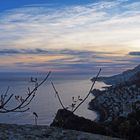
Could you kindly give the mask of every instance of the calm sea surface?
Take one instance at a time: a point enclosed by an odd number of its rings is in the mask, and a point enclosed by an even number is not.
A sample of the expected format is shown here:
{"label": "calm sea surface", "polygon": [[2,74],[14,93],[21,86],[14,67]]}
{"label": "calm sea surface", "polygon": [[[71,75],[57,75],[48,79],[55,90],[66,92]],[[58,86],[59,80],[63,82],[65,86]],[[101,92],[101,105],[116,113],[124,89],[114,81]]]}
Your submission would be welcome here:
{"label": "calm sea surface", "polygon": [[[49,125],[53,120],[58,109],[61,108],[57,98],[56,99],[54,91],[49,81],[53,81],[65,106],[67,106],[71,105],[73,95],[76,99],[80,94],[81,98],[84,98],[88,92],[92,83],[90,80],[91,77],[88,75],[83,76],[69,75],[52,75],[47,82],[42,85],[38,90],[35,98],[31,103],[29,106],[30,110],[24,113],[16,113],[0,114],[0,123],[6,123],[27,124],[34,124],[34,119],[33,112],[37,113],[39,117],[38,120],[38,124],[43,125]],[[33,88],[33,84],[29,82],[30,76],[33,76],[38,77],[38,75],[27,74],[18,74],[20,75],[14,74],[0,74],[0,94],[4,93],[8,87],[6,86],[10,86],[9,95],[11,94],[18,95],[25,97],[27,94],[27,88],[29,87]],[[88,104],[94,97],[92,94],[88,99],[75,113],[80,116],[83,116],[92,120],[94,120],[97,116],[95,112],[88,109]],[[101,89],[105,84],[100,82],[96,82],[95,88]],[[7,107],[11,107],[12,106],[16,103],[18,103],[14,98],[7,106]],[[46,75],[39,75],[40,77],[44,77]]]}

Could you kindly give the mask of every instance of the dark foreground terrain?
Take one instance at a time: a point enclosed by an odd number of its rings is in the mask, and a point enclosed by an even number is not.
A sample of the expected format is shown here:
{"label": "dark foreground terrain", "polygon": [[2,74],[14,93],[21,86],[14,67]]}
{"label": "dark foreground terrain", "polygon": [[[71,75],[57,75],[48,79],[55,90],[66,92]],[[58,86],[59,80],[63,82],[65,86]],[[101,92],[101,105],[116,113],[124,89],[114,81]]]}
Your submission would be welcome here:
{"label": "dark foreground terrain", "polygon": [[121,139],[113,138],[109,137],[100,135],[93,134],[82,132],[71,130],[67,130],[59,128],[44,126],[39,126],[27,125],[23,125],[5,124],[0,124],[0,140],[119,140]]}

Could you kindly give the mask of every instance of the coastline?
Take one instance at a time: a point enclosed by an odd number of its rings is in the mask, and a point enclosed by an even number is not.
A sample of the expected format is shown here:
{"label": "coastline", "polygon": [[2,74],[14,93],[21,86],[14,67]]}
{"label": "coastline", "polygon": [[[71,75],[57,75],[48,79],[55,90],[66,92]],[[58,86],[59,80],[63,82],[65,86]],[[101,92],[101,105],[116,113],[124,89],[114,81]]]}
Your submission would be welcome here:
{"label": "coastline", "polygon": [[110,87],[105,90],[102,91],[98,90],[93,90],[92,94],[96,97],[90,101],[89,104],[89,109],[94,110],[92,111],[98,112],[99,116],[99,122],[110,121],[111,121],[120,116],[125,117],[130,113],[140,108],[140,101],[139,103],[140,95],[140,88],[138,84],[137,86],[137,83],[133,82],[130,84],[124,83],[119,85],[113,86]]}
{"label": "coastline", "polygon": [[103,105],[98,104],[95,102],[98,97],[99,97],[100,95],[101,97],[104,92],[104,90],[109,89],[107,88],[111,86],[109,85],[107,85],[105,86],[100,89],[95,89],[90,93],[95,97],[89,102],[89,106],[88,109],[92,111],[96,112],[97,116],[97,119],[96,117],[95,121],[100,122],[104,122],[108,117],[109,115],[107,106],[106,108],[104,107],[101,106]]}
{"label": "coastline", "polygon": [[[93,111],[97,113],[97,117],[95,121],[100,122],[104,122],[107,118],[108,117],[107,108],[106,109],[101,106],[102,105],[98,106],[100,105],[95,105],[92,101],[91,99],[91,102],[89,104],[89,108],[88,109]],[[93,98],[93,100],[94,100],[94,99]]]}

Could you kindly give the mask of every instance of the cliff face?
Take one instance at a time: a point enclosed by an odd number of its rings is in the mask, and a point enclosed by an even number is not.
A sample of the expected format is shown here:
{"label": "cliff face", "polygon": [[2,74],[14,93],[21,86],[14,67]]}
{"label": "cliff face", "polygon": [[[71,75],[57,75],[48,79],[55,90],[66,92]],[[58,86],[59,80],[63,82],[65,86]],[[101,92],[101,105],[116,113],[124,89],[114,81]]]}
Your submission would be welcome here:
{"label": "cliff face", "polygon": [[44,126],[39,126],[27,125],[23,125],[5,124],[0,124],[0,140],[95,140],[93,139],[100,140],[121,140],[117,138],[113,138],[105,136],[93,134],[76,131],[70,130],[66,130],[59,128]]}
{"label": "cliff face", "polygon": [[[128,71],[116,76],[109,77],[109,82],[113,81],[114,85],[107,88],[103,91],[97,90],[93,90],[92,92],[95,97],[89,104],[91,110],[94,110],[98,112],[99,116],[100,116],[98,121],[107,126],[113,131],[118,134],[122,137],[131,140],[139,140],[140,138],[140,66],[139,66],[134,69],[129,71]],[[123,77],[126,76],[126,80],[124,81],[118,80]]]}
{"label": "cliff face", "polygon": [[[119,116],[123,116],[125,117],[130,113],[138,109],[140,109],[140,87],[135,84],[137,83],[133,83],[124,85],[118,85],[114,87],[115,86],[110,87],[107,89],[103,91],[100,91],[100,95],[94,99],[89,103],[91,111],[92,110],[96,110],[100,115],[100,121],[111,121],[115,118]],[[94,95],[94,90],[93,93]]]}
{"label": "cliff face", "polygon": [[[140,71],[140,66],[139,66],[134,69],[123,73],[126,77],[126,73],[128,76],[127,80],[116,84],[107,88],[103,91],[101,91],[93,90],[92,92],[96,98],[92,100],[89,104],[90,104],[90,109],[97,110],[99,113],[101,117],[100,116],[100,121],[104,121],[108,120],[111,121],[115,118],[119,116],[126,116],[130,113],[138,109],[140,109],[140,74],[139,69]],[[122,74],[118,75],[120,76],[114,76],[117,77],[122,77]],[[96,93],[97,91],[98,93],[98,94]]]}
{"label": "cliff face", "polygon": [[[132,80],[134,76],[138,73],[140,73],[140,65],[139,65],[133,69],[125,71],[123,73],[109,77],[101,77],[97,80],[105,82],[106,84],[113,85],[119,84],[130,80],[131,79]],[[93,79],[95,78],[91,79],[91,80],[95,80]]]}

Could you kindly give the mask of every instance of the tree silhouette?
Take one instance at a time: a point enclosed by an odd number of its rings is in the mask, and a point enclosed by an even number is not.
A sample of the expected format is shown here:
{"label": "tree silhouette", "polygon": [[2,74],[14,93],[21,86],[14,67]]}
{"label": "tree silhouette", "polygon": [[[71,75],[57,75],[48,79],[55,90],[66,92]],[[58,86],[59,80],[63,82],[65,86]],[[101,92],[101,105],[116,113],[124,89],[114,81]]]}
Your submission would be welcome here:
{"label": "tree silhouette", "polygon": [[[39,83],[38,82],[36,77],[34,80],[31,76],[31,82],[33,82],[35,86],[34,87],[31,91],[29,87],[28,88],[28,93],[26,97],[24,98],[21,96],[14,96],[14,94],[8,95],[9,87],[7,89],[5,93],[0,96],[0,113],[18,112],[24,112],[30,109],[31,108],[27,108],[28,106],[31,102],[35,96],[36,94],[37,89],[46,81],[47,81],[48,77],[50,76],[51,72],[48,72],[47,76]],[[14,99],[19,101],[19,104],[11,108],[8,108],[8,103],[13,99],[14,97]]]}

